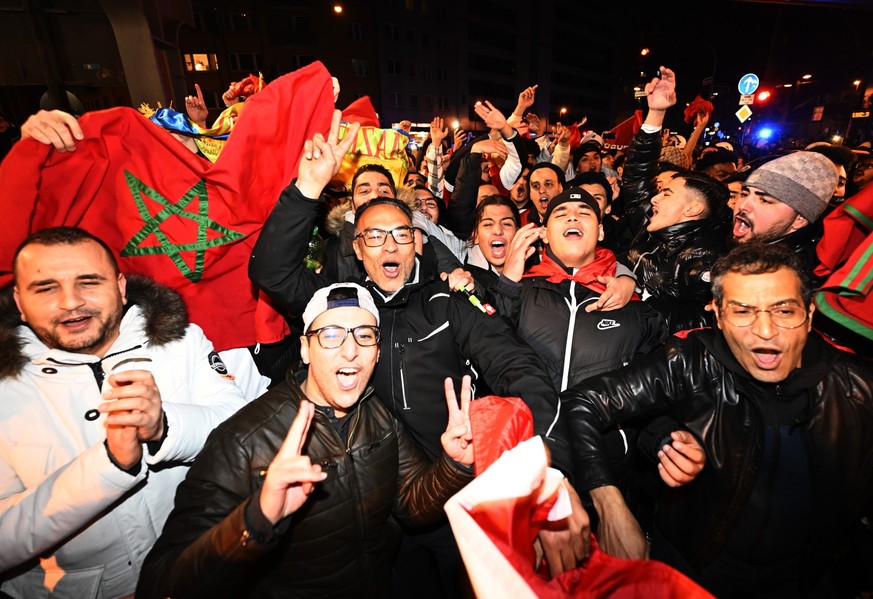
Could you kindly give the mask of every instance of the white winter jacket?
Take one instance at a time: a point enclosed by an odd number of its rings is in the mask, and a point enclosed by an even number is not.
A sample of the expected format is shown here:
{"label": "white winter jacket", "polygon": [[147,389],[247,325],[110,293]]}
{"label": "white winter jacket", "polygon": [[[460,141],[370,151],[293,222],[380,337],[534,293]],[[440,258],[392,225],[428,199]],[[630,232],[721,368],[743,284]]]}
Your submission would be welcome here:
{"label": "white winter jacket", "polygon": [[[17,358],[23,365],[13,377],[0,371],[0,590],[14,597],[70,597],[75,599],[123,596],[134,592],[142,561],[160,533],[173,504],[175,489],[213,428],[247,402],[238,386],[212,368],[218,357],[198,326],[188,324],[183,306],[181,319],[159,307],[132,305],[122,319],[120,335],[101,361],[95,356],[48,349],[27,326],[19,326],[15,332],[23,345]],[[93,421],[84,416],[102,402],[94,368],[109,373],[117,362],[134,357],[141,368],[152,371],[160,391],[168,425],[167,436],[154,456],[145,447],[140,472],[134,477],[109,461],[105,444],[104,415]],[[9,358],[9,345],[0,344],[0,360]]]}

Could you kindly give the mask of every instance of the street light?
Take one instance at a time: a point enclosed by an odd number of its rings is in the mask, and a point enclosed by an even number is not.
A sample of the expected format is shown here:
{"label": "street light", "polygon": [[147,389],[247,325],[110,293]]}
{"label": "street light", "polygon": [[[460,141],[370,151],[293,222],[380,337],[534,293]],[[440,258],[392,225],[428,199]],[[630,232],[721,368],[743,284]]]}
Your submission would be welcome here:
{"label": "street light", "polygon": [[567,109],[566,107],[561,107],[560,112],[560,113],[562,116],[566,114],[568,110]]}

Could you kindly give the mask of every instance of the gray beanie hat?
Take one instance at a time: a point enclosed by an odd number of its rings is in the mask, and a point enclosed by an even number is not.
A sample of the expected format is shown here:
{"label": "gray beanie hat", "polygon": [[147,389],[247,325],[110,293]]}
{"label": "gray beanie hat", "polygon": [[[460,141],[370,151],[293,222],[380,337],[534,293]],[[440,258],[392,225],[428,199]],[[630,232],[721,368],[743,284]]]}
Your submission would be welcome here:
{"label": "gray beanie hat", "polygon": [[806,151],[797,151],[766,163],[751,173],[746,181],[745,186],[757,188],[792,208],[809,221],[813,222],[823,213],[836,188],[839,179],[837,169],[829,159],[819,153]]}

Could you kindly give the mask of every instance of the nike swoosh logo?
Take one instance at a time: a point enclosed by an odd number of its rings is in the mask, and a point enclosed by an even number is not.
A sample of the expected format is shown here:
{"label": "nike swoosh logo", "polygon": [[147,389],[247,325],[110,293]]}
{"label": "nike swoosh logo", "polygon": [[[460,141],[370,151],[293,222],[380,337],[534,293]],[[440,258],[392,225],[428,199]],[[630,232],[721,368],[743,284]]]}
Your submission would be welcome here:
{"label": "nike swoosh logo", "polygon": [[597,325],[598,330],[606,330],[616,328],[621,326],[619,323],[611,319],[602,319]]}

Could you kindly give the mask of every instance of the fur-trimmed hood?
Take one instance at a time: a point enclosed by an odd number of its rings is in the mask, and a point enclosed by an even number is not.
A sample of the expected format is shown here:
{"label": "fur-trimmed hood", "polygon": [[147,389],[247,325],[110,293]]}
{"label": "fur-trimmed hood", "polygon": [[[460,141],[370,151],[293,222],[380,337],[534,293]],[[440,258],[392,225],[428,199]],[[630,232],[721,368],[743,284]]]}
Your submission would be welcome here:
{"label": "fur-trimmed hood", "polygon": [[[346,213],[353,210],[352,201],[350,197],[333,207],[328,213],[325,219],[325,228],[328,233],[332,235],[338,235],[346,221]],[[396,198],[404,202],[412,211],[416,211],[418,207],[418,202],[415,196],[415,191],[412,187],[401,185],[396,188]]]}
{"label": "fur-trimmed hood", "polygon": [[[128,305],[137,305],[141,310],[146,323],[145,333],[151,345],[160,346],[183,338],[189,323],[187,307],[178,292],[141,275],[128,275],[126,292]],[[29,359],[24,353],[24,342],[19,336],[17,330],[22,323],[19,312],[13,298],[12,285],[0,292],[0,380],[18,375]]]}

